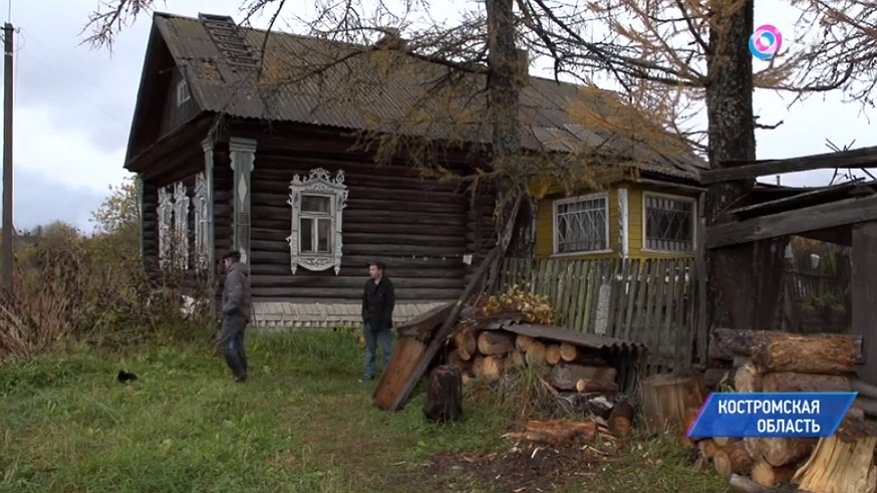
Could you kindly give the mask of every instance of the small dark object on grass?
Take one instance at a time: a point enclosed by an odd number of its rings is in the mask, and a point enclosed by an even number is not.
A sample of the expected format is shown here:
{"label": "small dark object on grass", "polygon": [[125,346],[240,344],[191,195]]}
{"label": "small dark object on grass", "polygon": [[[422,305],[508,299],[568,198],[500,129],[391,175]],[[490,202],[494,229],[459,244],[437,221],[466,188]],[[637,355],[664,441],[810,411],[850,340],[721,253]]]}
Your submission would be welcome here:
{"label": "small dark object on grass", "polygon": [[460,420],[463,414],[462,403],[463,396],[462,391],[462,373],[460,368],[448,365],[442,365],[432,371],[427,392],[427,399],[423,409],[425,417],[432,422],[450,422]]}
{"label": "small dark object on grass", "polygon": [[126,382],[138,380],[138,376],[136,374],[127,372],[121,369],[118,374],[117,378],[120,383],[124,383]]}

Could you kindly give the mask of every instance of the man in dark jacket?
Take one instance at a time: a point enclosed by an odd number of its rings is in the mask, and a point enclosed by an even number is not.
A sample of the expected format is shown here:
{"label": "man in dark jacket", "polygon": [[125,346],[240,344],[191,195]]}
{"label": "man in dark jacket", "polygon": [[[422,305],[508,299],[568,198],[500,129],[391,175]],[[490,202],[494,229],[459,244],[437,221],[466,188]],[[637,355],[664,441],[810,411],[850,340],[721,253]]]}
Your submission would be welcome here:
{"label": "man in dark jacket", "polygon": [[244,333],[247,325],[251,320],[251,297],[249,283],[249,270],[246,264],[240,262],[241,257],[239,251],[231,251],[223,257],[223,261],[227,275],[225,281],[222,299],[222,307],[223,319],[219,344],[226,362],[233,374],[236,381],[245,382],[249,373],[244,345]]}
{"label": "man in dark jacket", "polygon": [[375,374],[375,358],[376,346],[380,344],[383,360],[383,368],[386,368],[392,354],[392,318],[395,302],[395,297],[393,285],[389,278],[384,276],[384,264],[380,262],[372,262],[369,266],[369,278],[365,284],[362,302],[362,317],[364,325],[364,337],[366,345],[366,352],[363,378],[367,380],[373,379]]}

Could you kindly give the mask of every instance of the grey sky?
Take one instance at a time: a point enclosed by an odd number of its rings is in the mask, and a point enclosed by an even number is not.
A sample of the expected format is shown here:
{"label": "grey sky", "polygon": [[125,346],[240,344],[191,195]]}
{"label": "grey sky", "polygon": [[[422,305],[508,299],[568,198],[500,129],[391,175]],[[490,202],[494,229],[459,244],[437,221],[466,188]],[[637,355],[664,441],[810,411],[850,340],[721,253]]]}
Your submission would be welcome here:
{"label": "grey sky", "polygon": [[[88,219],[110,185],[118,183],[127,175],[122,166],[151,20],[146,14],[118,36],[112,52],[80,44],[83,38],[80,32],[96,2],[92,0],[18,1],[13,4],[12,22],[18,28],[15,109],[15,223],[20,229],[60,219],[90,230]],[[786,121],[778,130],[757,132],[759,159],[778,158],[830,151],[824,146],[827,138],[842,146],[855,140],[855,147],[877,145],[877,136],[857,106],[840,104],[840,96],[814,97],[787,112],[785,102],[772,92],[758,91],[755,98],[755,109],[763,122]],[[240,20],[239,0],[169,0],[156,3],[161,10],[194,17],[200,12],[231,15]],[[783,30],[790,29],[794,20],[789,12],[768,1],[757,4],[756,25],[769,22]],[[783,177],[783,184],[794,185],[828,184],[832,171],[789,174]]]}

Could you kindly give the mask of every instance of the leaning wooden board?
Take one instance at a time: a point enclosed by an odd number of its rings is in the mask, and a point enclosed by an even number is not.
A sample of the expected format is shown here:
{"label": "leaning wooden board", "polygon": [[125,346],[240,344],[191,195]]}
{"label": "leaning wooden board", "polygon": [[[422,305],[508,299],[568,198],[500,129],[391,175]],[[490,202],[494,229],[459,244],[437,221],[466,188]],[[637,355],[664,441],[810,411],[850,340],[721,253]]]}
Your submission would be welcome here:
{"label": "leaning wooden board", "polygon": [[387,367],[383,372],[373,395],[373,404],[384,410],[389,410],[397,400],[411,374],[413,373],[435,331],[447,317],[453,308],[455,303],[448,304],[434,308],[412,319],[402,326],[397,328],[400,338]]}

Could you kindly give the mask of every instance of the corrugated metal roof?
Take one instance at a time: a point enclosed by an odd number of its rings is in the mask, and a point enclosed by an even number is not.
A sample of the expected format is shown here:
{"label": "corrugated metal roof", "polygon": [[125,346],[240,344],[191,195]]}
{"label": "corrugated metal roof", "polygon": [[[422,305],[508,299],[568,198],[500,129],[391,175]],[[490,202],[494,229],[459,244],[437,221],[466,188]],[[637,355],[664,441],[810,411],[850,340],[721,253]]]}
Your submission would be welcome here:
{"label": "corrugated metal roof", "polygon": [[[262,71],[233,67],[213,40],[202,20],[156,13],[154,22],[190,86],[192,94],[202,110],[246,118],[276,120],[360,130],[384,130],[454,142],[490,142],[490,131],[483,117],[487,114],[484,75],[467,74],[453,84],[436,85],[436,81],[447,79],[451,72],[443,65],[384,50],[363,50],[361,46],[278,32],[270,33],[266,44],[264,31],[241,28],[241,33],[251,49],[257,53],[266,45]],[[584,121],[612,118],[620,104],[609,91],[586,91],[580,86],[531,76],[521,95],[522,144],[528,148],[560,152],[600,149],[598,154],[609,158],[617,164],[684,178],[696,178],[697,168],[705,168],[705,163],[688,150],[682,151],[668,133],[651,128],[647,137],[630,138],[608,129],[587,128],[570,115],[575,112]],[[654,126],[643,117],[643,129]]]}
{"label": "corrugated metal roof", "polygon": [[512,319],[493,322],[483,327],[487,330],[503,330],[535,338],[544,339],[561,342],[566,342],[581,347],[599,350],[621,350],[625,351],[634,350],[641,351],[647,348],[644,344],[603,335],[579,332],[560,326],[524,323]]}

